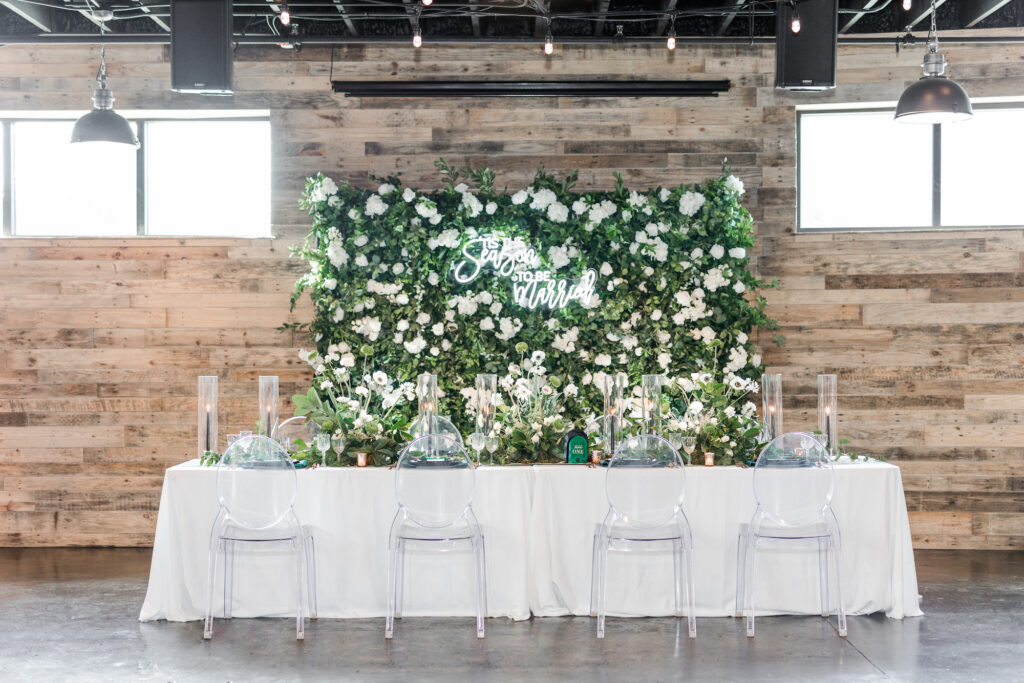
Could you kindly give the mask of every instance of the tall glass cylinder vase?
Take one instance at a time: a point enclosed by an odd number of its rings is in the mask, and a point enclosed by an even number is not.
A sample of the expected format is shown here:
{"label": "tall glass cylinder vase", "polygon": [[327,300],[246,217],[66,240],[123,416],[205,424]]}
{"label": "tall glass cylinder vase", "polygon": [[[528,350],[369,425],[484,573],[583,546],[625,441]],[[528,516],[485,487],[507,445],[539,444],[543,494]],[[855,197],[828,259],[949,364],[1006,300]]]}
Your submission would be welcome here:
{"label": "tall glass cylinder vase", "polygon": [[259,376],[259,434],[271,437],[278,423],[279,413],[279,378],[275,376]]}
{"label": "tall glass cylinder vase", "polygon": [[487,436],[492,432],[494,420],[494,398],[497,388],[497,378],[495,374],[476,374],[476,421],[477,433]]}
{"label": "tall glass cylinder vase", "polygon": [[664,375],[659,374],[655,375],[642,375],[642,405],[644,425],[648,433],[656,435],[661,433],[662,413],[662,395],[664,380]]}
{"label": "tall glass cylinder vase", "polygon": [[818,429],[821,434],[822,443],[830,455],[835,459],[839,454],[839,447],[837,433],[837,376],[833,374],[819,374],[817,378],[818,394]]}
{"label": "tall glass cylinder vase", "polygon": [[602,420],[603,440],[609,456],[614,456],[617,445],[617,440],[621,427],[626,400],[625,391],[628,379],[625,373],[605,374],[602,389],[604,401],[604,416]]}
{"label": "tall glass cylinder vase", "polygon": [[200,458],[207,451],[217,451],[218,431],[218,414],[217,410],[218,392],[218,376],[199,376],[198,381],[198,437],[197,450]]}
{"label": "tall glass cylinder vase", "polygon": [[433,434],[437,432],[438,395],[437,376],[429,373],[423,373],[417,377],[417,386],[416,390],[418,401],[418,421],[420,434]]}
{"label": "tall glass cylinder vase", "polygon": [[783,428],[782,394],[781,387],[781,374],[763,374],[761,380],[761,388],[764,428],[764,441],[769,441],[784,433]]}

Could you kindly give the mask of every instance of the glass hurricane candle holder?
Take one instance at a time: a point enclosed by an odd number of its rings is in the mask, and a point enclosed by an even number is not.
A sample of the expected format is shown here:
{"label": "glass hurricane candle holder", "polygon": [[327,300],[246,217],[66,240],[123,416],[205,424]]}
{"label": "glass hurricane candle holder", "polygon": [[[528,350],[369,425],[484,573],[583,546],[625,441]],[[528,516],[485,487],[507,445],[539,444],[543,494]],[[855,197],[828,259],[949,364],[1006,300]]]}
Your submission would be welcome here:
{"label": "glass hurricane candle holder", "polygon": [[770,441],[783,433],[782,408],[781,374],[763,374],[761,380],[761,388],[764,428],[765,436],[764,441]]}
{"label": "glass hurricane candle holder", "polygon": [[834,459],[839,455],[839,447],[837,435],[837,376],[833,374],[819,374],[817,378],[818,394],[818,429],[821,435],[821,441],[830,456]]}
{"label": "glass hurricane candle holder", "polygon": [[477,432],[485,436],[489,435],[493,429],[494,417],[494,399],[497,389],[497,376],[493,374],[476,374],[476,420]]}
{"label": "glass hurricane candle holder", "polygon": [[662,411],[662,392],[665,376],[657,373],[657,375],[642,375],[642,396],[643,420],[648,433],[657,435],[661,433]]}
{"label": "glass hurricane candle holder", "polygon": [[625,392],[628,381],[626,373],[606,374],[601,389],[604,396],[604,411],[605,419],[601,420],[603,431],[603,442],[610,457],[614,456],[616,446],[617,434],[619,430],[627,399]]}
{"label": "glass hurricane candle holder", "polygon": [[422,434],[433,434],[436,430],[436,420],[438,413],[438,395],[437,376],[430,373],[423,373],[418,376],[416,392],[418,400],[418,417],[419,423],[426,431]]}
{"label": "glass hurricane candle holder", "polygon": [[271,438],[272,433],[278,422],[279,398],[279,380],[277,376],[259,376],[259,433]]}
{"label": "glass hurricane candle holder", "polygon": [[217,406],[218,394],[218,376],[198,376],[198,409],[197,450],[200,458],[208,451],[217,451],[218,431]]}

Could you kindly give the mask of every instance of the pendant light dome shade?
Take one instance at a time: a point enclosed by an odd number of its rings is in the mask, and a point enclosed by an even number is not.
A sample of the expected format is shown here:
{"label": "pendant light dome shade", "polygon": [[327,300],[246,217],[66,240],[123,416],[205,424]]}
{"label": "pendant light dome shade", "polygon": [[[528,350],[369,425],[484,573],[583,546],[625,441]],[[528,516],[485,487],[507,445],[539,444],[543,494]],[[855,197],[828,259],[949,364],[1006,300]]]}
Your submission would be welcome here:
{"label": "pendant light dome shade", "polygon": [[931,7],[931,24],[928,37],[928,50],[921,65],[924,73],[923,77],[905,89],[897,104],[895,118],[897,122],[930,124],[953,123],[971,118],[973,113],[969,98],[965,90],[958,84],[945,76],[946,60],[943,54],[938,52],[938,42],[936,24],[936,1],[932,0]]}
{"label": "pendant light dome shade", "polygon": [[128,121],[111,109],[95,109],[78,119],[72,131],[71,143],[88,142],[107,142],[127,144],[137,148],[139,144],[135,134]]}
{"label": "pendant light dome shade", "polygon": [[964,121],[974,116],[970,100],[964,88],[954,81],[942,75],[945,68],[945,60],[942,54],[929,52],[925,56],[924,66],[925,76],[905,89],[899,100],[896,109],[895,118],[898,122],[931,124]]}
{"label": "pendant light dome shade", "polygon": [[73,127],[71,139],[71,143],[92,142],[108,142],[126,144],[138,148],[139,142],[128,121],[113,111],[114,96],[107,87],[104,46],[101,50],[101,62],[97,80],[97,87],[93,95],[93,110],[80,118]]}

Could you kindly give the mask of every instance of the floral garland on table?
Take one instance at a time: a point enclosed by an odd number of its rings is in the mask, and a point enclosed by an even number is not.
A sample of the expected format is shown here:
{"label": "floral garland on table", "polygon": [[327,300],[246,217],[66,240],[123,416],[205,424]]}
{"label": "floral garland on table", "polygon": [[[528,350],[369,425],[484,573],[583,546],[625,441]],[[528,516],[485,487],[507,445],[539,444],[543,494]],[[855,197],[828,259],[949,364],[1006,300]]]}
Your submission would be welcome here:
{"label": "floral garland on table", "polygon": [[[529,187],[510,193],[495,189],[493,172],[456,169],[437,161],[448,187],[428,193],[401,186],[400,177],[388,177],[371,192],[319,175],[308,180],[302,204],[312,214],[312,231],[294,253],[308,262],[309,270],[297,283],[291,302],[308,292],[316,310],[307,327],[321,359],[342,346],[363,367],[406,378],[432,371],[446,392],[440,413],[452,415],[463,433],[473,432],[472,420],[456,399],[472,387],[476,373],[514,374],[508,361],[525,352],[543,352],[546,382],[558,395],[560,426],[581,425],[585,417],[600,412],[601,398],[593,379],[595,372],[627,372],[634,384],[642,374],[684,375],[713,366],[721,354],[725,372],[746,378],[761,374],[761,359],[751,338],[756,328],[775,328],[755,291],[769,285],[749,272],[747,250],[754,242],[751,218],[740,202],[744,183],[729,174],[694,185],[631,192],[619,181],[609,192],[575,192],[575,173],[560,181],[540,170]],[[542,432],[523,434],[551,460],[562,457]],[[314,390],[323,398],[322,379],[334,369],[315,366]],[[405,420],[412,419],[416,406],[404,401],[393,410]],[[509,401],[505,415],[517,415]]]}
{"label": "floral garland on table", "polygon": [[731,372],[719,377],[705,371],[675,378],[667,383],[670,415],[666,425],[668,432],[690,435],[696,438],[695,454],[715,452],[715,464],[726,465],[756,459],[762,445],[761,440],[762,428],[755,403],[747,399],[750,393],[758,393],[759,387],[755,380],[743,378]]}

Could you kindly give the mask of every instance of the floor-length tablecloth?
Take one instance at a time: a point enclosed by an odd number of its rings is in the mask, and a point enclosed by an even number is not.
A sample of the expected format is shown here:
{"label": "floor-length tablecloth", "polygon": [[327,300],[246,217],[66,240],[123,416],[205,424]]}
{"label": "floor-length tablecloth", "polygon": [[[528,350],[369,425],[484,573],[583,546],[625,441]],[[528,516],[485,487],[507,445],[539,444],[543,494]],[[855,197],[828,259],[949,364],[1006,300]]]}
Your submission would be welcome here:
{"label": "floor-length tablecloth", "polygon": [[[589,613],[593,528],[607,513],[603,468],[563,465],[527,467],[484,467],[477,469],[474,509],[486,537],[489,616],[514,618]],[[396,507],[393,470],[377,468],[319,468],[298,473],[297,515],[315,534],[318,608],[320,617],[381,617],[385,611],[386,538]],[[899,469],[888,464],[837,465],[833,505],[843,532],[845,605],[851,615],[883,611],[892,618],[920,615],[910,532]],[[184,621],[204,618],[209,534],[217,512],[216,471],[191,462],[167,470],[161,498],[148,591],[139,619]],[[697,616],[724,616],[733,614],[737,530],[751,518],[754,508],[750,469],[688,467],[685,509],[694,533]],[[434,553],[410,551],[406,574],[405,615],[473,615],[471,553],[465,552]],[[659,616],[672,612],[671,554],[655,552],[611,558],[608,605],[610,614]],[[261,547],[237,555],[233,616],[286,616],[294,611],[293,575],[284,549]],[[758,613],[817,613],[818,605],[817,563],[813,552],[769,551],[758,556]],[[215,614],[223,613],[223,599],[215,592]]]}

